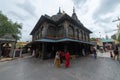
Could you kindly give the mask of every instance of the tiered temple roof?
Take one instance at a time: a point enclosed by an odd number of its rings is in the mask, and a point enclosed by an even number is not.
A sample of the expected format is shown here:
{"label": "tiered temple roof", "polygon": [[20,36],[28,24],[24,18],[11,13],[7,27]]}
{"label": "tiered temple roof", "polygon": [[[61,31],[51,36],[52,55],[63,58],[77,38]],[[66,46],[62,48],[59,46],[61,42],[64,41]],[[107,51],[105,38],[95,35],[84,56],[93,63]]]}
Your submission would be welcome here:
{"label": "tiered temple roof", "polygon": [[70,21],[72,24],[76,25],[82,29],[88,32],[89,33],[93,33],[85,27],[80,21],[77,17],[76,12],[75,14],[75,9],[73,9],[73,13],[72,16],[70,16],[64,12],[62,13],[60,9],[59,8],[59,12],[57,14],[50,17],[51,16],[47,15],[46,14],[41,16],[39,20],[30,34],[32,35],[38,28],[42,23],[46,21],[47,22],[54,23],[56,25],[66,20]]}

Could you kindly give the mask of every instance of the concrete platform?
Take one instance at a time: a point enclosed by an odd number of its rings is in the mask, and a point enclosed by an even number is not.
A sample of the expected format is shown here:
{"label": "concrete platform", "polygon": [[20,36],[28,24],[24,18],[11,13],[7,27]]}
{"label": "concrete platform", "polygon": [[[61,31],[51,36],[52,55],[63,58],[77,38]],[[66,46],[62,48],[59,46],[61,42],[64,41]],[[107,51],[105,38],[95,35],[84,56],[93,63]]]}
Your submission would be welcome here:
{"label": "concrete platform", "polygon": [[63,63],[60,68],[56,68],[53,63],[55,61],[51,59],[42,61],[44,60],[28,57],[30,58],[24,58],[18,59],[3,63],[1,61],[0,66],[0,80],[120,80],[120,63],[118,61],[110,59],[110,58],[103,57],[99,57],[96,59],[95,59],[91,56],[87,56],[89,57],[83,57],[75,59],[72,59],[70,62],[70,67],[66,69]]}

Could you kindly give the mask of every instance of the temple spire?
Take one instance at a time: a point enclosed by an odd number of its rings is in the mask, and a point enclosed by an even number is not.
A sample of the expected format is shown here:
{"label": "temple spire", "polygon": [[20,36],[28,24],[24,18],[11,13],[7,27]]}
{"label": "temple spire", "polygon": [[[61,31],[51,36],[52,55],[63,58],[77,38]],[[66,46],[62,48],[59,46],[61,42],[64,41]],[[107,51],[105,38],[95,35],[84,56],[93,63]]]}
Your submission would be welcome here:
{"label": "temple spire", "polygon": [[73,13],[75,13],[75,7],[73,7]]}
{"label": "temple spire", "polygon": [[61,8],[59,6],[59,10],[58,14],[61,14]]}
{"label": "temple spire", "polygon": [[77,16],[75,12],[75,8],[73,6],[73,11],[72,18],[76,20],[78,20]]}

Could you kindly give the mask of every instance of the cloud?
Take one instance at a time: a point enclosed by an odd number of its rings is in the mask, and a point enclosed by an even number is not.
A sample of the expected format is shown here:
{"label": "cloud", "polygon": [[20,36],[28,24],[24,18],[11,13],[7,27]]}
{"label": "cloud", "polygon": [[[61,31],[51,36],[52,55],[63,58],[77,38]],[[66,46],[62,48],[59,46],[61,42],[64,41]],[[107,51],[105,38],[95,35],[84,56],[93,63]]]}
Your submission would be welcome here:
{"label": "cloud", "polygon": [[[101,35],[99,33],[100,31],[102,36],[106,35],[105,34],[105,31],[113,30],[116,29],[116,23],[113,23],[112,20],[116,19],[117,16],[120,16],[120,11],[119,13],[120,5],[120,0],[11,0],[8,5],[8,3],[5,3],[9,0],[1,0],[0,3],[0,11],[1,9],[3,13],[8,16],[9,19],[13,19],[11,20],[16,22],[24,24],[23,25],[22,35],[22,39],[23,41],[30,40],[31,38],[30,33],[39,19],[41,15],[47,14],[50,16],[54,15],[58,13],[59,7],[61,7],[61,11],[63,11],[64,10],[67,14],[71,16],[73,8],[74,5],[76,12],[76,13],[78,17],[85,27],[86,27],[92,31],[93,31],[93,35],[94,34],[97,36]],[[107,33],[110,35],[113,33]]]}
{"label": "cloud", "polygon": [[28,14],[36,16],[35,15],[37,14],[34,13],[36,8],[35,8],[31,2],[29,1],[31,0],[26,0],[22,3],[21,3],[16,4],[17,6],[27,12],[28,12]]}
{"label": "cloud", "polygon": [[81,8],[87,1],[88,0],[72,0],[74,4],[74,6],[75,4],[77,8]]}
{"label": "cloud", "polygon": [[[114,20],[116,16],[120,16],[119,12],[120,4],[120,0],[114,0],[116,1],[110,0],[87,0],[83,2],[85,3],[81,5],[83,6],[78,8],[77,7],[77,12],[80,14],[78,15],[81,21],[87,28],[93,31],[93,34],[99,35],[99,33],[100,31],[102,35],[105,36],[105,32],[107,31],[111,31],[111,32],[106,34],[109,34],[109,38],[111,34],[112,35],[115,32],[112,32],[112,30],[116,29],[116,24],[112,22],[113,18]],[[78,6],[80,6],[82,2],[81,1],[73,0],[74,1],[74,5],[75,4]]]}
{"label": "cloud", "polygon": [[99,8],[98,9],[97,11],[96,9],[96,13],[99,14],[103,14],[114,11],[115,8],[120,4],[120,0],[101,0],[101,3]]}
{"label": "cloud", "polygon": [[7,12],[10,13],[8,14],[15,18],[21,20],[21,21],[26,20],[26,17],[22,15],[17,13],[18,12],[11,11]]}
{"label": "cloud", "polygon": [[115,10],[118,6],[120,4],[120,0],[101,0],[100,5],[97,9],[93,15],[93,18],[96,19],[96,17],[99,18],[99,16],[107,14],[115,11]]}

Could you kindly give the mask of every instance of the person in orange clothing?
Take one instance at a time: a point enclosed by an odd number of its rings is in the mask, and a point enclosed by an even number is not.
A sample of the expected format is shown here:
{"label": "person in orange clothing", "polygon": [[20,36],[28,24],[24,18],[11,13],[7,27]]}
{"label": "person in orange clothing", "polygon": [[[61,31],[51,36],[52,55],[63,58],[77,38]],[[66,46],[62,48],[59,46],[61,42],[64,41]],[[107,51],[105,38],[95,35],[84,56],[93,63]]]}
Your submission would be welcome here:
{"label": "person in orange clothing", "polygon": [[67,52],[65,54],[66,63],[65,61],[65,67],[68,68],[70,64],[70,54],[71,53]]}
{"label": "person in orange clothing", "polygon": [[54,61],[54,63],[55,67],[59,68],[60,66],[60,61],[59,52],[57,50],[56,55]]}

